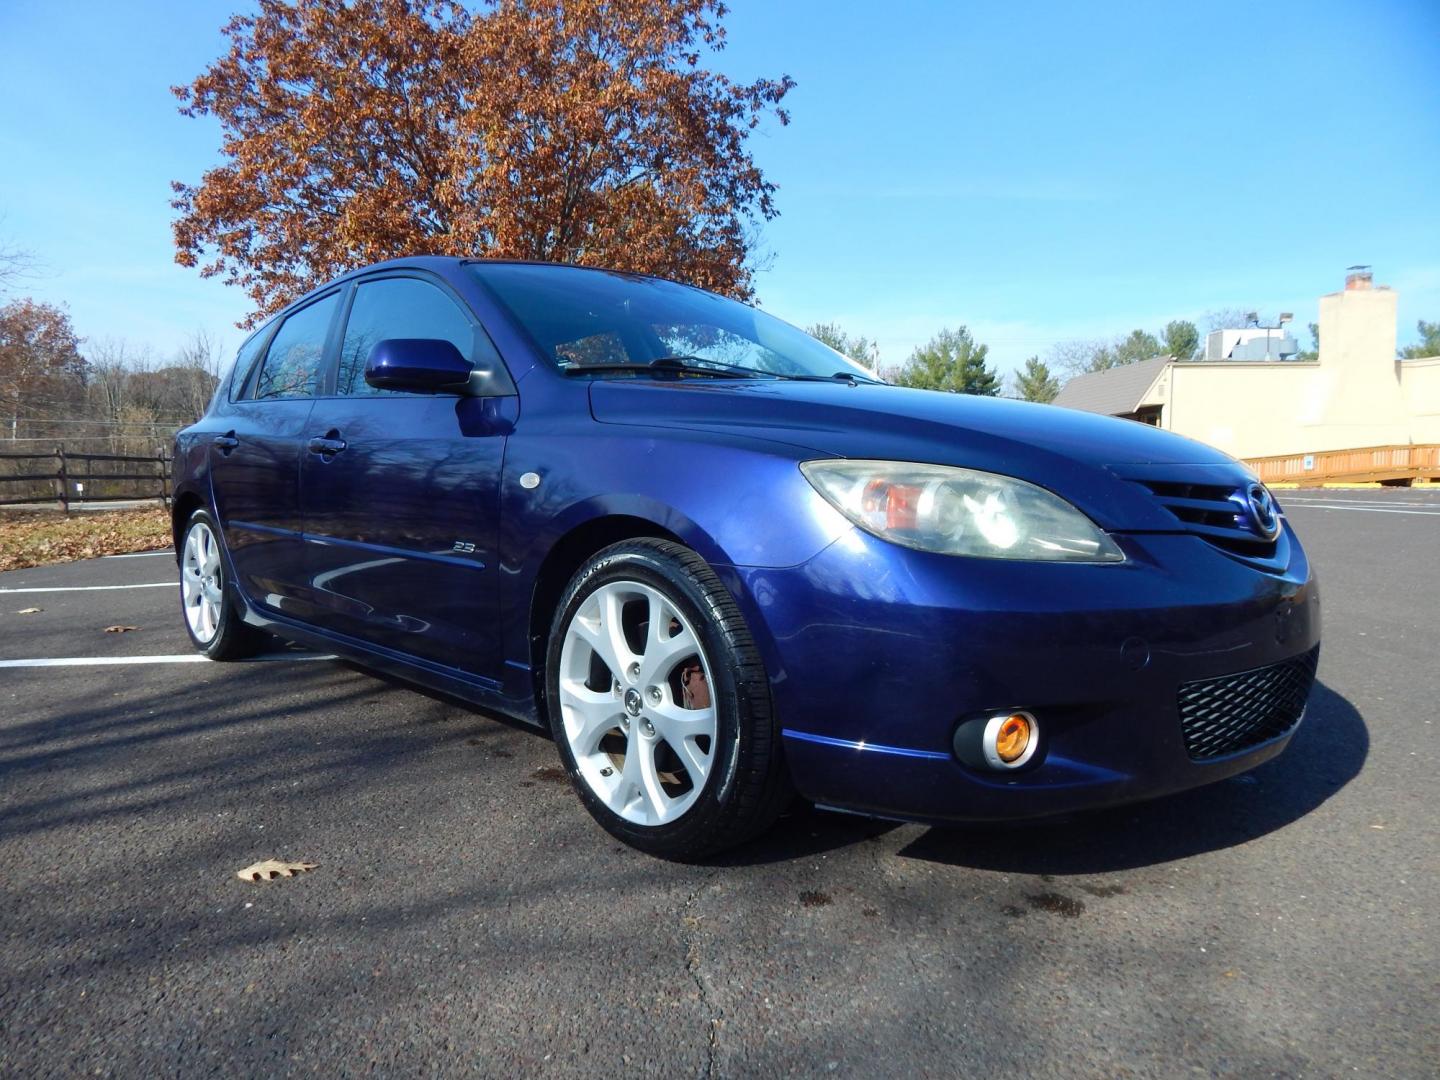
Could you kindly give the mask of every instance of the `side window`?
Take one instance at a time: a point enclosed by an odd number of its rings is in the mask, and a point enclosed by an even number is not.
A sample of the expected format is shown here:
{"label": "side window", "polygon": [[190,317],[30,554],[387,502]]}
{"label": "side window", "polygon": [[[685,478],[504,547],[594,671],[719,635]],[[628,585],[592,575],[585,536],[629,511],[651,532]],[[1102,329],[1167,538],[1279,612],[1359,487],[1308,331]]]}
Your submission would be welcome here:
{"label": "side window", "polygon": [[340,294],[335,293],[290,315],[275,334],[268,349],[252,395],[256,400],[313,396],[316,391],[316,379],[320,371],[327,334]]}
{"label": "side window", "polygon": [[342,395],[376,395],[391,392],[370,386],[365,380],[365,368],[377,342],[394,338],[423,338],[448,340],[469,360],[474,350],[474,328],[464,312],[447,294],[433,284],[414,278],[395,277],[363,282],[358,286],[349,316],[342,346],[335,393]]}
{"label": "side window", "polygon": [[269,326],[254,334],[243,343],[237,354],[231,377],[229,392],[232,399],[239,398],[251,375],[261,348],[269,336]]}

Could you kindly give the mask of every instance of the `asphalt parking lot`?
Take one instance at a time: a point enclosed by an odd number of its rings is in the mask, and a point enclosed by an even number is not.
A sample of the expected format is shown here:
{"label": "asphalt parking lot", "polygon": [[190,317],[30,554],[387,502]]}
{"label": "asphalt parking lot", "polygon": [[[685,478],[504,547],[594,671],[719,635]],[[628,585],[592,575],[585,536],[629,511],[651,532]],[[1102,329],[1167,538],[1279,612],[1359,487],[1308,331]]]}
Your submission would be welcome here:
{"label": "asphalt parking lot", "polygon": [[[243,665],[193,662],[177,608],[172,555],[120,557],[0,575],[0,1075],[482,1074],[1211,1076],[1434,1076],[1440,1057],[1440,752],[1440,488],[1280,493],[1321,574],[1326,622],[1319,681],[1307,720],[1287,753],[1249,775],[1157,803],[1024,829],[932,830],[796,809],[765,839],[706,867],[665,864],[620,847],[592,823],[568,788],[546,737],[325,659],[285,650]],[[313,873],[261,885],[237,881],[236,870],[269,856],[318,863]]]}

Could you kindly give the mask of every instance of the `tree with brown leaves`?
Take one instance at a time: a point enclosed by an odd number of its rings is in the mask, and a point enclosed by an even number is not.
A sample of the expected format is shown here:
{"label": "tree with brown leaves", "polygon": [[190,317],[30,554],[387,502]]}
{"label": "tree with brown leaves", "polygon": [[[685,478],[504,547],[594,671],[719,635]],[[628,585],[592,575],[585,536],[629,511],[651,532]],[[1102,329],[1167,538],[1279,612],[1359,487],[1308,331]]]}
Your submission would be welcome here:
{"label": "tree with brown leaves", "polygon": [[15,437],[20,420],[36,416],[63,415],[72,399],[84,389],[87,371],[86,363],[79,351],[80,340],[76,334],[67,310],[55,305],[22,297],[0,306],[0,415],[4,416],[9,437]]}
{"label": "tree with brown leaves", "polygon": [[775,216],[774,185],[766,181],[747,148],[747,137],[769,113],[788,123],[780,102],[794,84],[788,76],[740,85],[700,65],[703,55],[723,48],[725,6],[717,0],[489,0],[474,11],[448,0],[261,0],[257,14],[234,17],[224,29],[230,49],[190,85],[175,88],[184,115],[214,115],[222,125],[224,162],[195,185],[175,184],[177,262],[245,287],[263,315],[343,270],[388,257],[422,253],[567,261],[656,273],[735,295],[750,295],[749,234],[756,223]]}

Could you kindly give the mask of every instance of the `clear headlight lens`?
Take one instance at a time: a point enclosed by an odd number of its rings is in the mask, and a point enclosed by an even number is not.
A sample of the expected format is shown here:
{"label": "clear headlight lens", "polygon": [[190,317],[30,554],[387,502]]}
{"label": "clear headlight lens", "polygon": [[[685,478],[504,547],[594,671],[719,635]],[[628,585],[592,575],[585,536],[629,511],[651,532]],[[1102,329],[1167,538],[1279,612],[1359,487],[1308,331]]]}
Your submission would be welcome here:
{"label": "clear headlight lens", "polygon": [[1069,503],[1038,486],[1003,475],[955,467],[891,461],[842,459],[803,462],[801,472],[820,494],[856,525],[879,538],[915,549],[946,554],[1018,560],[1098,563],[1121,562],[1125,558],[1112,539]]}

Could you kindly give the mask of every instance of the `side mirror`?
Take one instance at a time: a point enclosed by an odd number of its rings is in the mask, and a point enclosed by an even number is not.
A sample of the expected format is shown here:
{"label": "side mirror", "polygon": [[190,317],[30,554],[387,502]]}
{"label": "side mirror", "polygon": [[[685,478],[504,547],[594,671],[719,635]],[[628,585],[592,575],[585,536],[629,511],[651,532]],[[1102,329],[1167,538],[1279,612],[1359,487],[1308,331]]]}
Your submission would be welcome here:
{"label": "side mirror", "polygon": [[438,339],[397,338],[382,340],[375,345],[368,360],[365,372],[365,381],[375,388],[423,393],[447,392],[464,394],[468,392],[473,366],[450,341]]}

